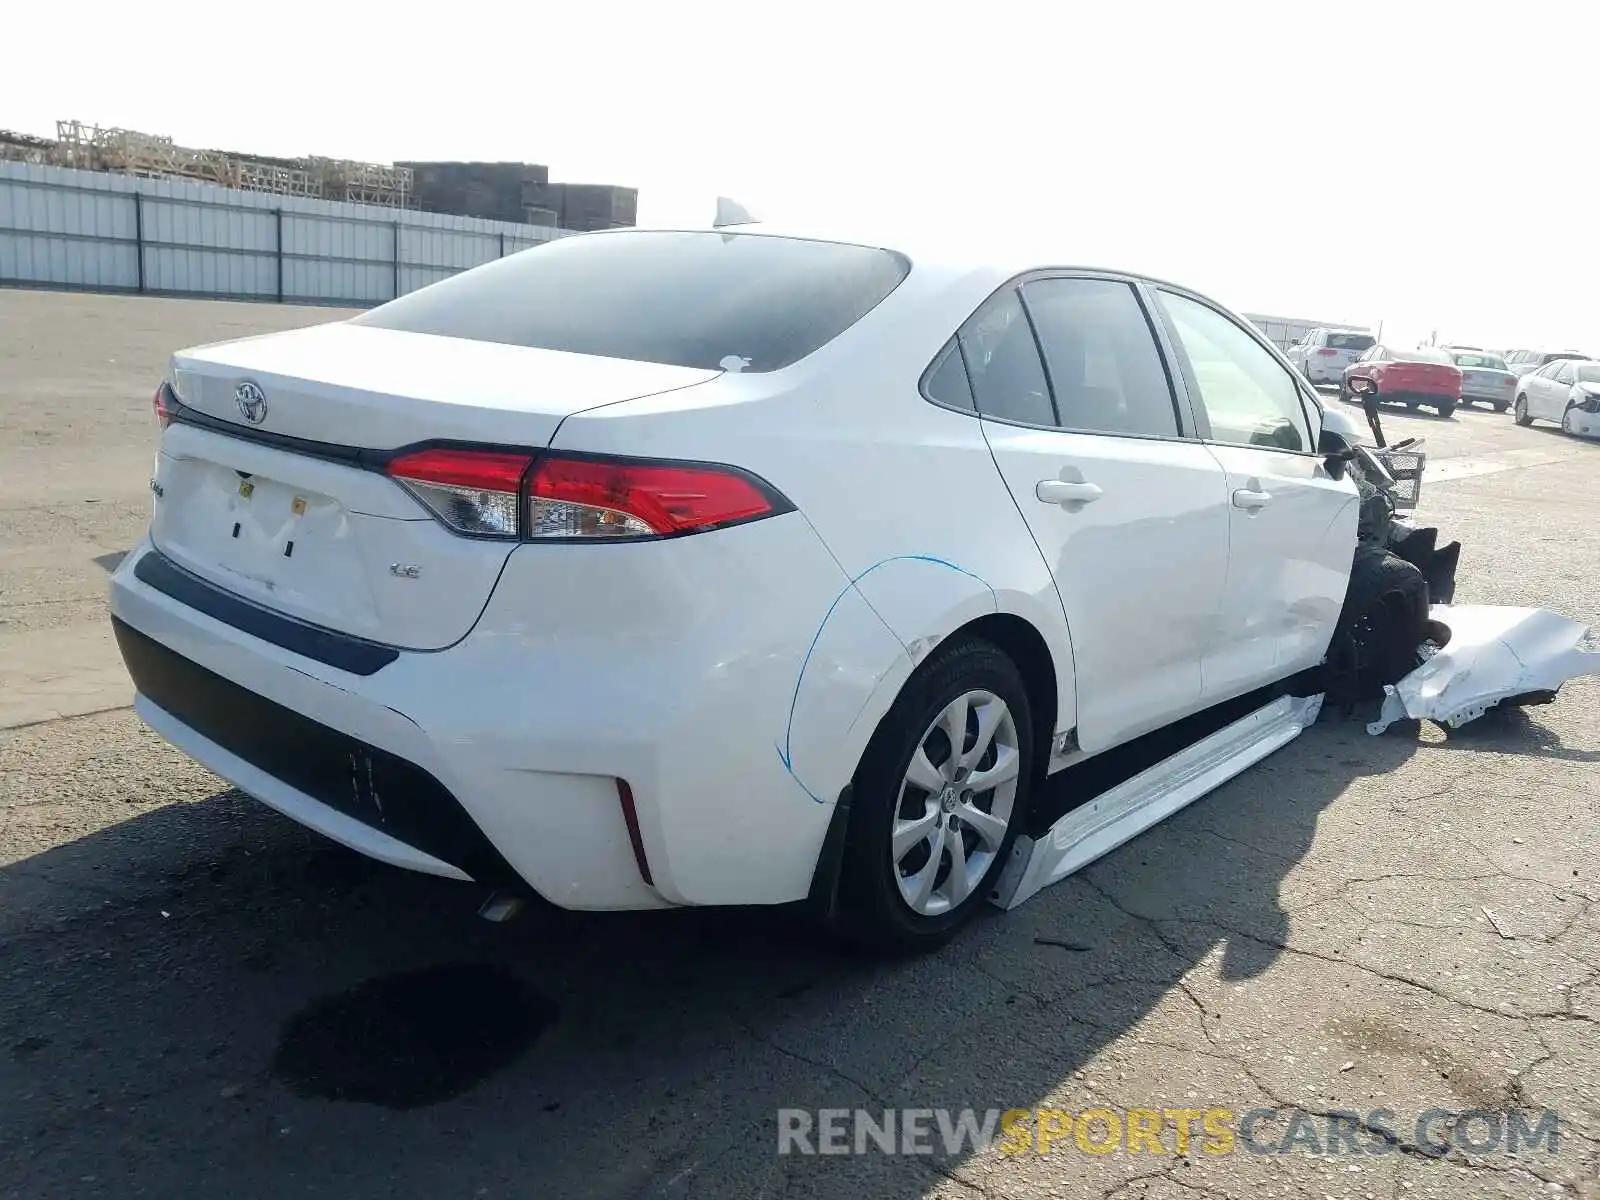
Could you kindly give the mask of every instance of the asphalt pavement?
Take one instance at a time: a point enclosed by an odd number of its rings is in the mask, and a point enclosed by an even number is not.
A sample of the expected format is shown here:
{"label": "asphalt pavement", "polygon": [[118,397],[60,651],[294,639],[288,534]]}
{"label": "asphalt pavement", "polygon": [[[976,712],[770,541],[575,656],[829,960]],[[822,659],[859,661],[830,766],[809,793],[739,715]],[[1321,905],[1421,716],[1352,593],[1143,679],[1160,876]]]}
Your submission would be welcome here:
{"label": "asphalt pavement", "polygon": [[[641,1197],[1118,1197],[1600,1197],[1600,783],[1600,680],[1574,680],[1550,706],[1492,714],[1456,733],[1404,723],[1378,738],[1336,713],[1239,779],[1011,914],[989,913],[937,956],[875,965],[844,956],[791,911],[740,911],[607,915],[536,910],[501,926],[477,918],[478,890],[375,865],[299,829],[190,763],[139,724],[105,635],[104,574],[144,527],[154,428],[148,399],[173,348],[337,317],[333,310],[0,291],[0,1197]],[[1600,523],[1592,520],[1600,447],[1466,408],[1450,419],[1386,413],[1388,436],[1425,435],[1434,459],[1420,515],[1464,542],[1457,601],[1541,605],[1600,625]],[[1196,1138],[1179,1154],[1172,1116],[1162,1115],[1161,1151],[1098,1153],[1069,1134],[1047,1154],[965,1149],[920,1154],[778,1154],[779,1111],[827,1109],[1106,1109],[1121,1123],[1132,1110],[1272,1110],[1225,1154]],[[1509,1154],[1512,1119],[1534,1129],[1548,1110],[1560,1132]]]}

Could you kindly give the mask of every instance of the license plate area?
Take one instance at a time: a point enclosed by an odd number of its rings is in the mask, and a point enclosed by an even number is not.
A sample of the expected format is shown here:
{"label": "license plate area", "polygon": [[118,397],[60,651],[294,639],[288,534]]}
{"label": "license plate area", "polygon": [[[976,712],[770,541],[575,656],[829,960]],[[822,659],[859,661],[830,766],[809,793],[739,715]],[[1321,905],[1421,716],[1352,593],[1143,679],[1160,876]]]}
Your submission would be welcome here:
{"label": "license plate area", "polygon": [[[317,567],[320,549],[346,522],[346,512],[337,501],[314,492],[298,489],[273,479],[212,466],[219,479],[201,490],[220,499],[210,517],[215,527],[210,536],[198,540],[218,546],[219,562],[271,589]],[[192,516],[196,522],[208,518],[203,508]]]}
{"label": "license plate area", "polygon": [[158,458],[153,540],[173,561],[218,585],[282,611],[337,628],[358,628],[372,624],[374,607],[351,513],[336,499],[313,489],[203,459],[162,455]]}

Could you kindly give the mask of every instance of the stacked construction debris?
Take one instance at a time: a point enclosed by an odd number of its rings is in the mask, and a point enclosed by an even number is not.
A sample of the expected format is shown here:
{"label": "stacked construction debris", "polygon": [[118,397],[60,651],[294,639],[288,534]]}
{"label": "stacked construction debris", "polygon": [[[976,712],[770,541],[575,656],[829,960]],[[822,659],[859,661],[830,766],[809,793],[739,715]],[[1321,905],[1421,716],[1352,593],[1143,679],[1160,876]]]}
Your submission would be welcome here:
{"label": "stacked construction debris", "polygon": [[513,162],[404,162],[395,165],[412,171],[417,206],[423,210],[472,216],[518,223],[551,224],[555,222],[531,219],[524,203],[524,192],[528,187],[545,185],[548,181],[548,168],[542,165]]}
{"label": "stacked construction debris", "polygon": [[55,165],[157,178],[187,179],[236,189],[401,208],[412,207],[410,171],[391,166],[315,157],[287,159],[181,146],[170,138],[122,128],[92,126],[76,121],[57,122],[57,140],[48,160]]}
{"label": "stacked construction debris", "polygon": [[0,129],[0,160],[8,160],[42,164],[50,164],[56,143],[48,139],[9,130]]}
{"label": "stacked construction debris", "polygon": [[[523,201],[534,223],[552,224],[568,230],[589,231],[635,226],[637,219],[637,189],[608,185],[561,183],[545,183],[524,188]],[[532,214],[538,214],[540,219],[533,219]]]}
{"label": "stacked construction debris", "polygon": [[72,121],[59,121],[56,140],[0,130],[0,158],[159,179],[186,179],[242,190],[475,217],[585,231],[635,225],[637,216],[637,189],[605,185],[551,183],[547,166],[515,162],[403,162],[390,165],[317,157],[283,158],[180,146],[169,137]]}

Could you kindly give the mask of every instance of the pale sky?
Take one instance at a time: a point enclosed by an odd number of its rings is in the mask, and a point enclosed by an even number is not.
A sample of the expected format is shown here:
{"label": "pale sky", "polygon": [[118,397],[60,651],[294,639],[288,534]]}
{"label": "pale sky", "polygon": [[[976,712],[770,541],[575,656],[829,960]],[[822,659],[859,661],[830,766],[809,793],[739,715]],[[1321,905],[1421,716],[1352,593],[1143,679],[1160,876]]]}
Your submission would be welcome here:
{"label": "pale sky", "polygon": [[84,10],[68,22],[49,4],[13,4],[5,17],[0,126],[47,135],[66,117],[169,135],[182,144],[270,154],[362,158],[519,160],[549,164],[553,179],[638,186],[641,224],[707,223],[720,192],[775,220],[886,213],[913,230],[952,220],[1010,231],[1038,223],[1081,246],[1083,262],[1148,271],[1187,283],[1240,310],[1377,325],[1404,344],[1429,335],[1493,346],[1576,347],[1600,355],[1597,131],[1600,127],[1600,5],[1571,1],[1266,3],[1229,0],[942,4],[667,0],[553,7],[481,3],[360,5],[289,0],[243,6],[153,0]]}

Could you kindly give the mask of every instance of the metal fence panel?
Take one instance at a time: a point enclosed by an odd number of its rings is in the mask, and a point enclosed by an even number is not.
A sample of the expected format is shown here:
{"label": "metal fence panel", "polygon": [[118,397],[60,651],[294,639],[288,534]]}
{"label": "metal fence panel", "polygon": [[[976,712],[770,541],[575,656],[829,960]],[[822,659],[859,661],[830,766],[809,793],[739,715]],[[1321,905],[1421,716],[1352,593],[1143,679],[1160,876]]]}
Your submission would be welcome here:
{"label": "metal fence panel", "polygon": [[375,304],[500,256],[567,235],[567,230],[233,190],[180,180],[150,179],[0,161],[0,285],[57,287],[344,304]]}

